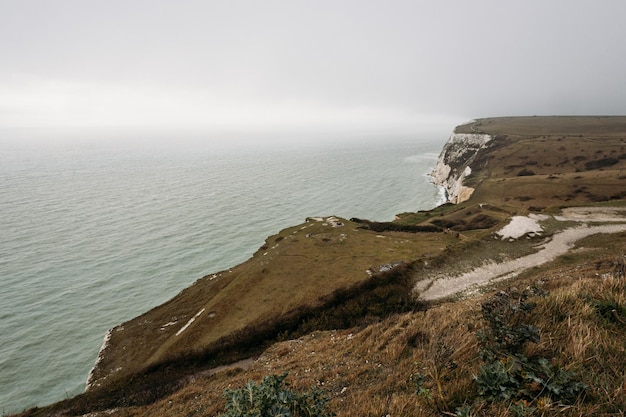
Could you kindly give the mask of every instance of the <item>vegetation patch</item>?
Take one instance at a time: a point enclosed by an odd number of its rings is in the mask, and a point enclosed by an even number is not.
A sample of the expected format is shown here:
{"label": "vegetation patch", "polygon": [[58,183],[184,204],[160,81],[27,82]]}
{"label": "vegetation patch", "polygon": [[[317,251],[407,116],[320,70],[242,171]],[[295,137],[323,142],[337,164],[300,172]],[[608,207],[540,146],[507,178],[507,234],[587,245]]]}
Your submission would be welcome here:
{"label": "vegetation patch", "polygon": [[434,224],[439,227],[456,231],[463,231],[487,229],[496,226],[500,221],[486,214],[478,214],[468,219],[435,219],[431,221]]}
{"label": "vegetation patch", "polygon": [[608,157],[610,158],[604,158],[597,160],[589,161],[585,163],[585,168],[588,170],[593,170],[608,167],[616,164],[620,161],[618,160],[620,159]]}
{"label": "vegetation patch", "polygon": [[426,233],[441,232],[442,228],[430,225],[414,225],[402,224],[394,222],[377,222],[355,218],[351,218],[350,221],[357,223],[362,224],[363,228],[377,232],[397,232],[420,233]]}
{"label": "vegetation patch", "polygon": [[289,389],[286,381],[287,373],[267,376],[257,385],[251,380],[242,388],[233,389],[227,388],[222,395],[226,400],[226,412],[219,417],[331,417],[335,414],[326,410],[327,398],[323,391],[316,387],[312,387],[311,390],[302,393]]}
{"label": "vegetation patch", "polygon": [[577,381],[573,373],[553,365],[548,358],[538,355],[526,356],[526,346],[531,343],[536,344],[540,343],[540,333],[538,328],[528,323],[528,317],[536,305],[529,301],[530,296],[536,295],[536,289],[521,291],[501,291],[482,304],[482,318],[486,326],[477,333],[480,349],[480,354],[483,364],[475,378],[479,388],[479,394],[490,401],[518,401],[523,400],[530,404],[541,397],[560,402],[571,403],[587,388],[585,384]]}

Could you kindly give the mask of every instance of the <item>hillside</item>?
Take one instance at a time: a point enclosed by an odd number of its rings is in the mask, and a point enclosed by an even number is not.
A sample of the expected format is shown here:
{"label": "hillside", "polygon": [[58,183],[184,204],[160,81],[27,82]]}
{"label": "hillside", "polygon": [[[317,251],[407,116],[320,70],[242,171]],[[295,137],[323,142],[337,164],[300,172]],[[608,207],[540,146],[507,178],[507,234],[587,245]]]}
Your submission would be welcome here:
{"label": "hillside", "polygon": [[379,223],[361,219],[313,218],[268,238],[251,259],[234,268],[204,277],[166,303],[110,331],[85,394],[42,409],[32,409],[24,415],[215,415],[224,411],[223,389],[289,371],[288,380],[294,389],[323,388],[329,398],[328,407],[338,415],[552,415],[612,415],[626,408],[626,358],[623,342],[626,330],[626,258],[626,117],[519,117],[480,119],[456,128],[434,168],[433,179],[447,190],[450,202],[430,211],[400,214],[393,223]]}

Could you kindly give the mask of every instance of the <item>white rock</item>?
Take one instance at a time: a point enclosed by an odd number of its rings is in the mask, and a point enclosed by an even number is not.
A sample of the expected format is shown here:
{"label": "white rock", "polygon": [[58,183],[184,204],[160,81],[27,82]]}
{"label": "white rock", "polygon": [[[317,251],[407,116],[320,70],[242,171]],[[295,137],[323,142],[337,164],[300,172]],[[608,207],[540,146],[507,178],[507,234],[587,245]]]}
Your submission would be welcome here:
{"label": "white rock", "polygon": [[486,147],[487,143],[491,141],[492,137],[486,134],[465,134],[453,133],[444,147],[440,155],[437,163],[431,175],[434,184],[441,186],[445,192],[447,201],[455,204],[465,201],[470,198],[474,190],[473,188],[465,186],[463,182],[472,172],[470,165],[473,161],[480,150]]}

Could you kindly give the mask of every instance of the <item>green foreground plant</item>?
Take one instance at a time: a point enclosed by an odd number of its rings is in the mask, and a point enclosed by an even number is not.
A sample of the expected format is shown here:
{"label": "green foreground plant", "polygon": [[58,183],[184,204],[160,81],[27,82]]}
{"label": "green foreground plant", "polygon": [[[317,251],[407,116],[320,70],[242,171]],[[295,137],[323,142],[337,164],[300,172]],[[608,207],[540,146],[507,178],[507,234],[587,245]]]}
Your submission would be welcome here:
{"label": "green foreground plant", "polygon": [[327,401],[323,391],[314,386],[309,392],[301,393],[288,389],[285,380],[288,374],[266,376],[258,385],[251,381],[243,387],[236,389],[226,389],[223,394],[227,401],[226,406],[226,413],[219,417],[331,417],[335,414],[325,410]]}
{"label": "green foreground plant", "polygon": [[536,305],[528,300],[533,295],[538,295],[538,289],[529,289],[522,292],[512,291],[501,291],[482,305],[482,316],[486,326],[477,333],[481,358],[484,362],[478,374],[474,378],[478,385],[480,395],[491,401],[524,401],[530,404],[541,398],[549,398],[554,401],[569,403],[575,400],[579,394],[586,389],[586,385],[575,380],[573,373],[555,366],[546,358],[536,355],[527,358],[525,348],[530,343],[536,343],[540,341],[539,329],[525,322],[529,314]]}

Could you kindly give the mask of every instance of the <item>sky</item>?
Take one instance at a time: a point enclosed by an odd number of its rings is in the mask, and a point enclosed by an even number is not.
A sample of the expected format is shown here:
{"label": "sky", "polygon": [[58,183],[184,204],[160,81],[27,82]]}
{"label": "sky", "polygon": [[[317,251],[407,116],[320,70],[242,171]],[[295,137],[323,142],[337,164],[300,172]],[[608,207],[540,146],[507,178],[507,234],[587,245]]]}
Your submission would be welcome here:
{"label": "sky", "polygon": [[622,0],[411,0],[213,0],[0,0],[0,127],[69,127],[98,126],[193,127],[212,129],[309,128],[411,128],[424,124],[457,124],[472,118],[515,115],[591,114],[626,114],[626,2]]}

